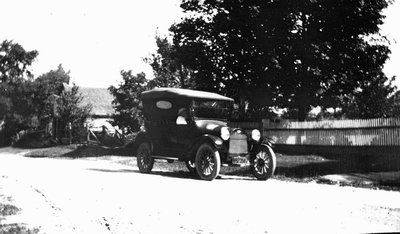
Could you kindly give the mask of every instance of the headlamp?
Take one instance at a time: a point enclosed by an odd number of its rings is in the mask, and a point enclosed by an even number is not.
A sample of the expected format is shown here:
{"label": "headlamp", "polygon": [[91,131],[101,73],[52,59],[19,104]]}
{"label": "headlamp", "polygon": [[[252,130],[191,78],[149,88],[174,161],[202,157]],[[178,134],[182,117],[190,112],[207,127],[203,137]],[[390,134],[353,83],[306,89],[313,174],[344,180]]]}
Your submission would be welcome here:
{"label": "headlamp", "polygon": [[221,138],[226,141],[227,140],[230,138],[230,133],[228,127],[222,127],[221,130]]}
{"label": "headlamp", "polygon": [[252,129],[251,137],[253,140],[258,142],[260,140],[261,136],[261,134],[259,130],[258,129],[254,129],[253,131]]}

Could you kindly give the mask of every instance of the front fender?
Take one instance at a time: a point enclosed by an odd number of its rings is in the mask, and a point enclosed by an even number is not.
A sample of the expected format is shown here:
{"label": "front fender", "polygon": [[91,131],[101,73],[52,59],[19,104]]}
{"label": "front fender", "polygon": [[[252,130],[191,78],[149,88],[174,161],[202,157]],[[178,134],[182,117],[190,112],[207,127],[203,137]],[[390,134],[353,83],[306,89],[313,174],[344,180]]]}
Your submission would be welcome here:
{"label": "front fender", "polygon": [[208,134],[204,134],[204,135],[199,138],[201,139],[196,140],[196,145],[197,147],[201,145],[202,143],[206,143],[206,142],[211,144],[218,149],[220,149],[221,148],[223,144],[223,140],[220,137]]}
{"label": "front fender", "polygon": [[263,137],[261,141],[262,146],[263,145],[266,145],[270,147],[271,148],[273,148],[274,142],[275,144],[274,140],[268,137]]}
{"label": "front fender", "polygon": [[257,153],[263,148],[267,148],[268,150],[273,152],[273,148],[272,143],[268,138],[264,138],[259,142],[252,141],[251,144],[250,150],[250,154],[252,154],[252,155]]}
{"label": "front fender", "polygon": [[220,137],[208,134],[205,134],[203,135],[197,139],[196,140],[194,144],[189,148],[188,152],[191,158],[194,158],[196,152],[200,145],[204,143],[208,143],[212,145],[218,150],[220,150],[223,146],[223,141]]}

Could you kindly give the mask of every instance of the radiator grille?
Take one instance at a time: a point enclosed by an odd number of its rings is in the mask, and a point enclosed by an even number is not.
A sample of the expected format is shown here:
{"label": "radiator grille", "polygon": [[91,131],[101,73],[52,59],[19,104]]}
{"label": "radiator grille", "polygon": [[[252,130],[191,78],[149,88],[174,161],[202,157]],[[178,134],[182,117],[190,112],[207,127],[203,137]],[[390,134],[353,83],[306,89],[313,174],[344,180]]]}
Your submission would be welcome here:
{"label": "radiator grille", "polygon": [[247,154],[248,152],[247,140],[247,136],[243,134],[235,133],[233,133],[230,137],[228,154]]}

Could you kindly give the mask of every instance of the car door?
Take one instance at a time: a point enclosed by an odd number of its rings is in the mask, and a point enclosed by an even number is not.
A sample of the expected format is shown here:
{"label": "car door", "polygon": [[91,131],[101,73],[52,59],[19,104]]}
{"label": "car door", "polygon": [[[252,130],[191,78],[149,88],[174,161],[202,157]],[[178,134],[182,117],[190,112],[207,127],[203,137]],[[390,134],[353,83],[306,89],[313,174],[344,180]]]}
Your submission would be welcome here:
{"label": "car door", "polygon": [[195,123],[189,113],[186,107],[184,112],[180,110],[178,111],[175,123],[168,134],[168,144],[170,151],[174,152],[175,156],[181,159],[186,158],[186,153],[188,149],[193,143],[198,135],[197,129]]}

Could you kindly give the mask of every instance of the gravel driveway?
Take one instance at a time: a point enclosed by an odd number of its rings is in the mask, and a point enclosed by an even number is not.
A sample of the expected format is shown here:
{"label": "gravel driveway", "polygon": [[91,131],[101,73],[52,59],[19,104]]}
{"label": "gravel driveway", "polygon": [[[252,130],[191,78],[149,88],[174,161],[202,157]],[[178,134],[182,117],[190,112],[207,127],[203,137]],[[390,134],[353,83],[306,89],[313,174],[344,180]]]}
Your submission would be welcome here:
{"label": "gravel driveway", "polygon": [[400,231],[400,192],[376,190],[309,183],[299,183],[280,181],[272,179],[265,182],[254,180],[250,178],[223,175],[212,182],[198,180],[184,174],[170,172],[155,168],[153,174],[140,174],[132,161],[132,166],[119,163],[130,159],[116,156],[96,158],[70,159],[28,158],[17,152],[11,151],[0,151],[0,204],[10,203],[21,209],[20,214],[0,217],[0,229],[15,224],[25,225],[29,230],[36,230],[40,233],[295,233],[355,233]]}

